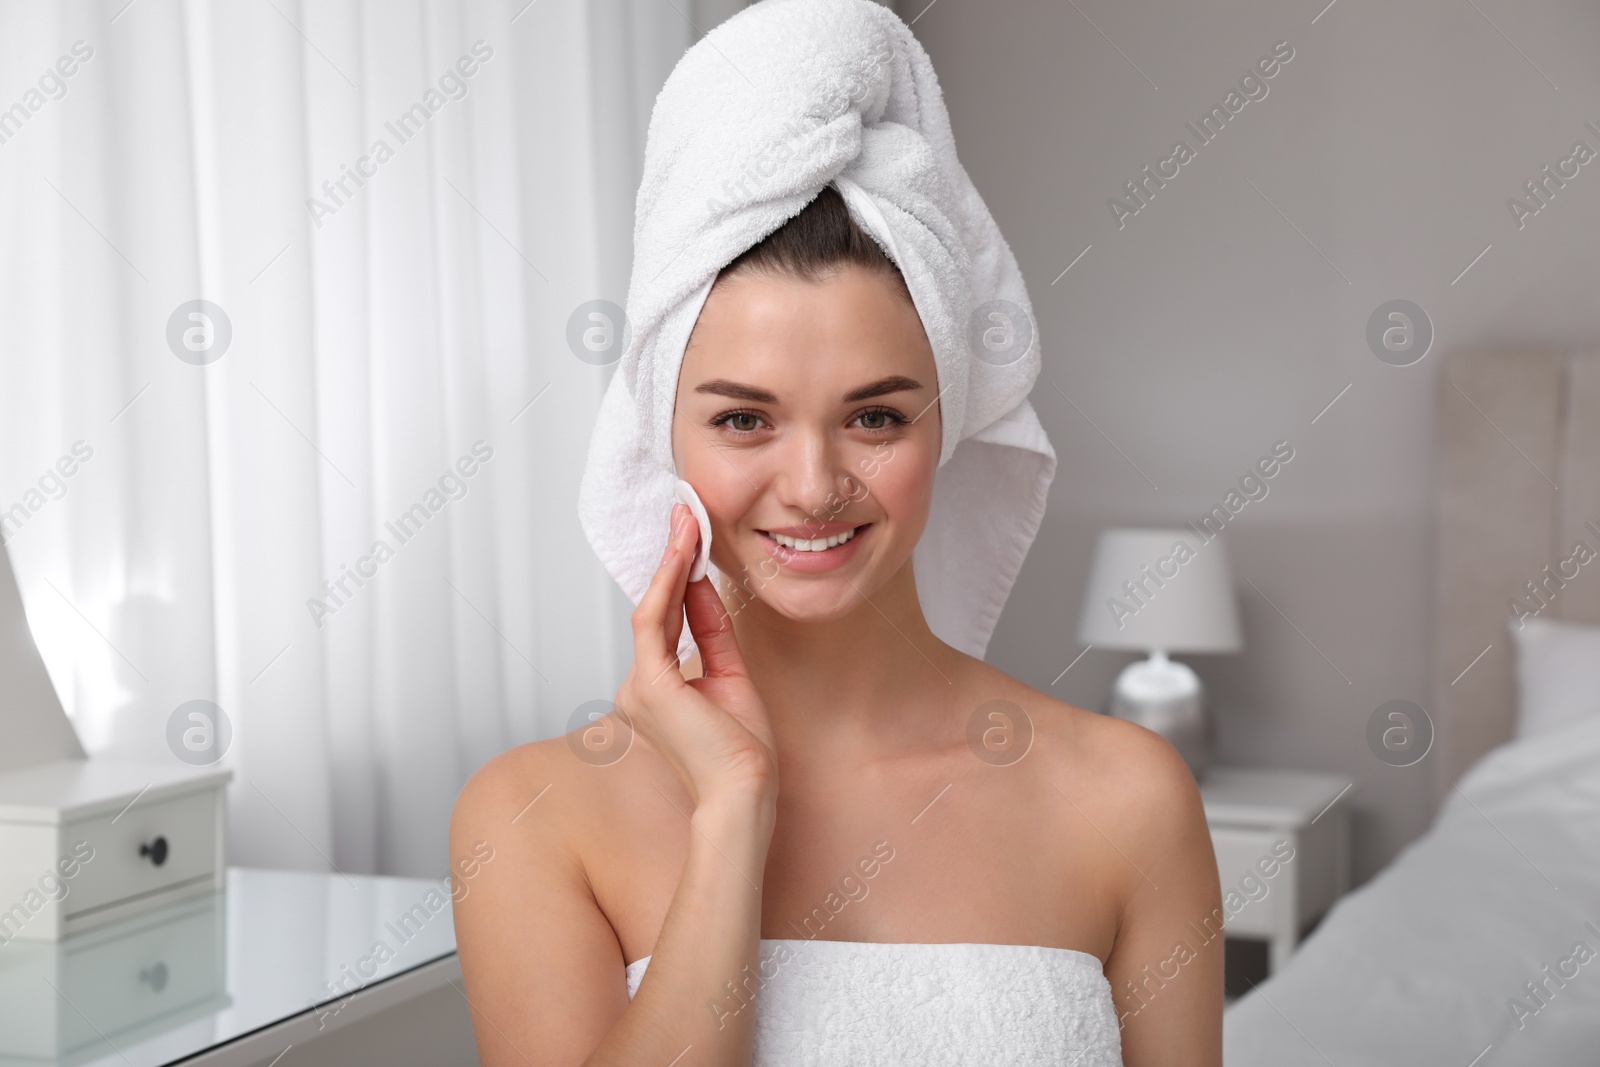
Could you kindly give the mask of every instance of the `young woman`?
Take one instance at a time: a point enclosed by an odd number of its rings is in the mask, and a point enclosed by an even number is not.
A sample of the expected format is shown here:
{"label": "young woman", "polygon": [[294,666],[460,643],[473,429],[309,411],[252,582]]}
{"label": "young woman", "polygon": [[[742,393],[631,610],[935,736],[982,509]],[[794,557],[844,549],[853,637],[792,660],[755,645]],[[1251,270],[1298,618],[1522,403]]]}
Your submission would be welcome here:
{"label": "young woman", "polygon": [[[924,619],[911,559],[929,515],[942,430],[935,357],[901,274],[827,187],[803,212],[721,271],[683,352],[671,439],[677,474],[697,488],[713,529],[711,557],[724,582],[687,582],[699,529],[676,504],[668,551],[632,617],[636,659],[602,726],[621,758],[577,758],[573,736],[519,746],[484,765],[462,791],[452,824],[452,857],[487,841],[494,851],[454,910],[460,956],[484,1065],[936,1062],[919,1040],[939,1041],[943,1063],[990,1063],[1003,1049],[1018,1062],[1221,1067],[1222,967],[1219,880],[1197,786],[1181,757],[1154,732],[1062,703],[937,639]],[[680,668],[675,655],[685,614],[699,653]]]}

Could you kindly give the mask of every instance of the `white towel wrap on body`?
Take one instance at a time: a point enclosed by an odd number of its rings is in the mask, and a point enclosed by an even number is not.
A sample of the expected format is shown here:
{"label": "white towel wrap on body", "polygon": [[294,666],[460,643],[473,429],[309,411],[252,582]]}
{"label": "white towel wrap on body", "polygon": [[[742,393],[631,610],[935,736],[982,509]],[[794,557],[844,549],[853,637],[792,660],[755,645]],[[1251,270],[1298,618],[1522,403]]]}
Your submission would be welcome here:
{"label": "white towel wrap on body", "polygon": [[[906,944],[790,939],[762,939],[752,1008],[731,997],[718,1007],[725,1012],[756,1010],[753,1067],[966,1067],[970,1065],[1017,1067],[1123,1067],[1119,1023],[1110,986],[1099,958],[1081,951],[1041,946],[970,943]],[[629,999],[638,991],[652,957],[645,957],[626,967]]]}

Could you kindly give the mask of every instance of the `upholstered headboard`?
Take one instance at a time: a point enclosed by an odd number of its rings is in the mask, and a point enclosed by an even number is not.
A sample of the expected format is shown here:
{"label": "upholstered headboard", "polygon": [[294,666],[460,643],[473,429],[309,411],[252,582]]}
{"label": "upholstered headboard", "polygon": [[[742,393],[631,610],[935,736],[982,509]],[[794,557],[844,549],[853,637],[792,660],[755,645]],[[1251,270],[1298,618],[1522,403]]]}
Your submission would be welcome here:
{"label": "upholstered headboard", "polygon": [[1455,353],[1442,369],[1437,423],[1435,731],[1434,792],[1440,799],[1475,760],[1512,736],[1516,718],[1515,649],[1507,621],[1513,619],[1513,599],[1544,617],[1600,624],[1600,558],[1584,565],[1569,562],[1579,541],[1600,553],[1600,435],[1600,352],[1499,351]]}

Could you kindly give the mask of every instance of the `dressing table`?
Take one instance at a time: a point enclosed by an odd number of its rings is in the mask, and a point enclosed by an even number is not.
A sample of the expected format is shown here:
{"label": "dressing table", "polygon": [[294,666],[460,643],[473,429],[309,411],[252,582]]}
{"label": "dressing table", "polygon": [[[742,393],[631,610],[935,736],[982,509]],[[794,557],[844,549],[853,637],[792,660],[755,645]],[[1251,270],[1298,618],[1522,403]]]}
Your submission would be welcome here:
{"label": "dressing table", "polygon": [[0,947],[0,1067],[246,1067],[373,1064],[473,1065],[478,1062],[455,949],[448,887],[433,880],[229,867],[224,890],[177,901],[55,941],[17,939]]}

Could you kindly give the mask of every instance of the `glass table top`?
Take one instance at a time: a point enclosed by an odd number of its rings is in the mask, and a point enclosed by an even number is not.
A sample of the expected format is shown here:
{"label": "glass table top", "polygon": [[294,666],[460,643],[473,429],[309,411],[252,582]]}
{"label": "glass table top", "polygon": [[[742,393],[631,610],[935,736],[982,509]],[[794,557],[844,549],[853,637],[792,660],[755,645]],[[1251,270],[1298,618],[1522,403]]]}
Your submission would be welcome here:
{"label": "glass table top", "polygon": [[455,953],[449,881],[229,867],[224,889],[49,942],[14,940],[0,946],[0,1067],[152,1067],[169,1064],[310,1010],[325,1024],[361,989]]}

